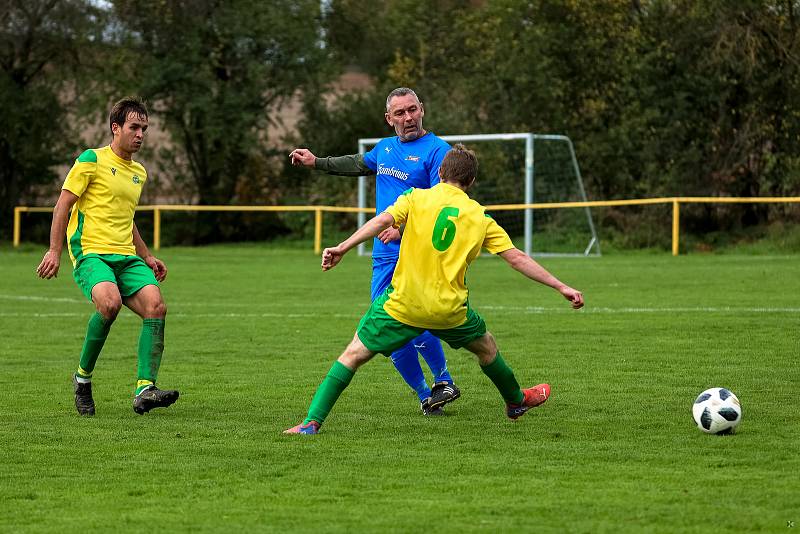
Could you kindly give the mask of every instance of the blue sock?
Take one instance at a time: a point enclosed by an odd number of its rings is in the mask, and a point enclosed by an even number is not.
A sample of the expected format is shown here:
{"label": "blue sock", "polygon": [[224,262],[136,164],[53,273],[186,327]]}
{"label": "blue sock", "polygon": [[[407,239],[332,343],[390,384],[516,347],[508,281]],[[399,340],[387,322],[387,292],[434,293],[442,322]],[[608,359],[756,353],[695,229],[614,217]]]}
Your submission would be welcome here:
{"label": "blue sock", "polygon": [[427,383],[419,362],[417,351],[414,347],[414,341],[407,344],[391,354],[391,359],[395,367],[405,381],[417,394],[420,401],[428,398],[431,394],[431,390]]}
{"label": "blue sock", "polygon": [[446,361],[441,342],[439,339],[429,332],[426,331],[412,341],[416,349],[421,355],[431,370],[435,382],[439,382],[444,381],[452,384],[453,380],[448,370]]}

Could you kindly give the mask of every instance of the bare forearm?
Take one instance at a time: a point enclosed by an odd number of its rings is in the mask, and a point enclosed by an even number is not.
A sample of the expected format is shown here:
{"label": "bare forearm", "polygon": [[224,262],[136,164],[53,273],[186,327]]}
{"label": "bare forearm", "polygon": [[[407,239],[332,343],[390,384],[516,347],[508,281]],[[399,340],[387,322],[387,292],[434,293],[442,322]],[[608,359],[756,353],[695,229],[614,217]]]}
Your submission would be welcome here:
{"label": "bare forearm", "polygon": [[59,253],[62,251],[65,240],[66,227],[67,227],[69,215],[69,208],[57,204],[54,209],[50,233],[50,242],[49,249]]}
{"label": "bare forearm", "polygon": [[50,249],[60,254],[63,248],[66,237],[66,229],[68,224],[70,211],[72,207],[79,198],[64,189],[59,197],[54,208],[50,234]]}
{"label": "bare forearm", "polygon": [[136,255],[143,259],[150,256],[150,252],[148,248],[142,238],[135,223],[133,225],[133,242],[135,249]]}
{"label": "bare forearm", "polygon": [[511,249],[500,254],[503,259],[508,262],[511,267],[530,279],[558,290],[567,286],[550,273],[534,260],[518,249]]}
{"label": "bare forearm", "polygon": [[375,236],[390,226],[394,223],[394,218],[389,214],[384,212],[370,220],[338,246],[345,252]]}

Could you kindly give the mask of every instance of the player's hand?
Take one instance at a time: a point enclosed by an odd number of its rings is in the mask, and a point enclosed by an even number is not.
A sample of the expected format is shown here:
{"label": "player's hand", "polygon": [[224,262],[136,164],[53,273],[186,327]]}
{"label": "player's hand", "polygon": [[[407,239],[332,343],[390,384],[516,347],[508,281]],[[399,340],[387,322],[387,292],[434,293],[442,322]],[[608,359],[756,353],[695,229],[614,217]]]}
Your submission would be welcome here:
{"label": "player's hand", "polygon": [[292,151],[289,155],[291,160],[291,164],[295,166],[300,166],[313,167],[316,159],[316,156],[310,151],[307,149],[299,148]]}
{"label": "player's hand", "polygon": [[571,302],[573,309],[581,309],[584,305],[584,301],[583,296],[581,292],[568,286],[564,286],[563,288],[559,289],[559,291],[567,300]]}
{"label": "player's hand", "polygon": [[401,240],[401,235],[399,229],[393,227],[389,227],[378,234],[378,238],[382,243],[387,244],[392,241]]}
{"label": "player's hand", "polygon": [[167,275],[167,270],[166,265],[162,261],[155,257],[151,255],[144,259],[145,263],[152,269],[156,279],[159,282],[163,282]]}
{"label": "player's hand", "polygon": [[45,254],[41,262],[36,270],[37,273],[40,278],[49,279],[57,277],[60,265],[60,250],[59,252],[49,249]]}
{"label": "player's hand", "polygon": [[323,271],[329,270],[336,266],[341,260],[345,253],[338,247],[333,247],[331,248],[327,248],[323,250],[321,266]]}

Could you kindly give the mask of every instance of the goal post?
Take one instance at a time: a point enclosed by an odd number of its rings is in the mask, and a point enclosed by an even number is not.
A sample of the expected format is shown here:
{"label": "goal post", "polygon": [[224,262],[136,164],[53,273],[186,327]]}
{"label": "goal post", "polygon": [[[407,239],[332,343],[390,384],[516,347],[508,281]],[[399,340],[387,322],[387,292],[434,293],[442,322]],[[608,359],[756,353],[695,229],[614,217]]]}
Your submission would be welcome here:
{"label": "goal post", "polygon": [[[524,190],[521,204],[530,205],[534,203],[534,189],[537,165],[535,147],[537,141],[563,143],[569,156],[562,165],[567,166],[574,177],[573,188],[578,200],[588,201],[574,148],[569,137],[562,135],[523,133],[494,133],[488,134],[445,135],[439,137],[449,143],[502,142],[524,142]],[[524,238],[524,252],[530,256],[601,256],[600,246],[590,208],[581,208],[585,215],[586,245],[576,252],[556,252],[535,249],[533,236],[534,232],[534,209],[524,208],[524,219],[522,231]],[[358,176],[358,208],[368,208],[367,189],[367,176]],[[358,142],[359,154],[365,154],[368,148],[377,144],[383,138],[360,138]],[[359,228],[367,221],[366,213],[361,212],[357,215]],[[367,255],[365,244],[363,243],[358,246],[358,255]],[[500,200],[491,204],[520,204],[520,202],[507,202]],[[563,198],[553,198],[546,201],[553,202],[568,200]]]}

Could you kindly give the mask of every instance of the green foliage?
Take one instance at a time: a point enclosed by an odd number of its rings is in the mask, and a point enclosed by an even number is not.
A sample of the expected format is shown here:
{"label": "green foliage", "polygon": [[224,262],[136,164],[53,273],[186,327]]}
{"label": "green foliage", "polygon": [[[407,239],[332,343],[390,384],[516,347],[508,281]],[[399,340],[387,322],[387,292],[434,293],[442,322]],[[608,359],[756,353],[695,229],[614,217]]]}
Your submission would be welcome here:
{"label": "green foliage", "polygon": [[[470,302],[485,318],[505,358],[525,387],[546,380],[554,386],[551,400],[514,423],[504,418],[502,398],[465,351],[444,350],[463,395],[439,418],[422,418],[415,397],[386,359],[379,356],[360,369],[317,436],[284,436],[280,432],[302,420],[312,395],[368,305],[369,258],[347,257],[335,271],[322,273],[313,253],[255,246],[171,248],[161,251],[171,274],[162,286],[169,309],[160,386],[180,389],[182,398],[171,408],[137,417],[131,408],[140,320],[124,309],[111,330],[93,377],[97,416],[83,419],[75,413],[69,374],[74,371],[92,305],[81,295],[66,267],[58,278],[44,283],[32,274],[41,254],[0,249],[0,313],[3,386],[0,390],[1,488],[0,532],[141,531],[143,519],[168,532],[421,532],[442,524],[447,532],[782,532],[797,517],[799,408],[797,401],[797,305],[775,297],[800,293],[796,256],[630,256],[542,261],[556,275],[586,292],[587,309],[575,313],[559,295],[511,271],[502,260],[480,258],[470,269]],[[741,400],[745,417],[734,436],[708,436],[695,429],[689,409],[698,392],[713,386],[729,386]]]}
{"label": "green foliage", "polygon": [[[263,179],[252,174],[262,167],[260,162],[271,155],[266,131],[271,119],[269,113],[277,109],[314,77],[309,74],[320,69],[326,52],[319,45],[318,1],[264,3],[253,0],[184,2],[136,1],[115,1],[115,13],[127,31],[125,45],[136,51],[136,82],[142,93],[154,103],[154,110],[163,118],[175,144],[172,150],[162,149],[161,156],[172,162],[184,184],[193,190],[199,204],[253,203],[267,200],[269,193],[268,179],[255,191],[247,186],[247,181]],[[217,228],[216,220],[200,215],[195,232],[197,241],[230,238],[243,228]]]}
{"label": "green foliage", "polygon": [[83,94],[79,88],[92,86],[94,46],[103,23],[103,13],[89,1],[69,0],[58,2],[39,0],[11,0],[0,8],[0,132],[0,237],[10,236],[12,208],[22,200],[36,196],[36,185],[53,182],[54,177],[53,166],[76,157],[79,149],[73,118],[68,109],[92,98]]}
{"label": "green foliage", "polygon": [[[285,146],[307,146],[320,156],[355,153],[357,138],[392,134],[383,121],[383,100],[390,89],[402,85],[414,87],[426,105],[425,125],[437,134],[524,131],[567,134],[575,143],[590,198],[601,199],[685,195],[788,196],[800,195],[800,45],[797,3],[780,0],[709,0],[492,0],[435,0],[229,1],[198,0],[10,1],[0,9],[0,214],[0,237],[8,233],[10,207],[23,200],[34,204],[41,193],[36,185],[54,182],[53,166],[70,163],[87,137],[107,139],[107,133],[84,132],[84,124],[103,121],[109,104],[126,92],[140,94],[150,101],[153,114],[170,139],[141,153],[144,160],[169,178],[181,200],[201,203],[355,203],[353,180],[321,176],[288,166]],[[795,211],[748,204],[688,213],[687,230],[697,233],[799,219]],[[213,217],[200,216],[177,241],[196,242],[282,232],[280,220],[258,228],[243,220],[229,219],[220,235]],[[518,174],[494,166],[501,161],[516,169],[517,153],[498,147],[482,149],[482,169],[492,172],[498,191],[519,188]],[[607,210],[603,223],[645,247],[649,238],[635,239],[630,227],[651,223],[630,210]],[[271,131],[291,97],[303,102],[299,131],[279,140]],[[346,68],[368,74],[374,84],[364,91],[350,91],[332,82]]]}
{"label": "green foliage", "polygon": [[[376,93],[383,94],[396,85],[410,85],[418,89],[438,133],[469,133],[507,131],[568,134],[574,141],[590,197],[600,199],[682,195],[763,196],[800,195],[798,146],[800,141],[800,115],[795,106],[800,89],[798,62],[797,6],[794,2],[652,0],[648,1],[558,0],[471,2],[384,2],[379,9],[368,9],[365,1],[332,1],[333,21],[343,28],[330,30],[332,45],[377,79]],[[784,214],[759,205],[710,210],[690,228],[700,232],[718,227],[761,224]],[[630,210],[610,210],[607,219],[620,234],[645,221],[629,217]],[[344,21],[355,21],[363,30],[363,52],[358,54],[355,41],[346,39]],[[500,187],[518,187],[518,176],[498,177]],[[380,114],[380,109],[366,110],[351,109],[352,113]]]}

